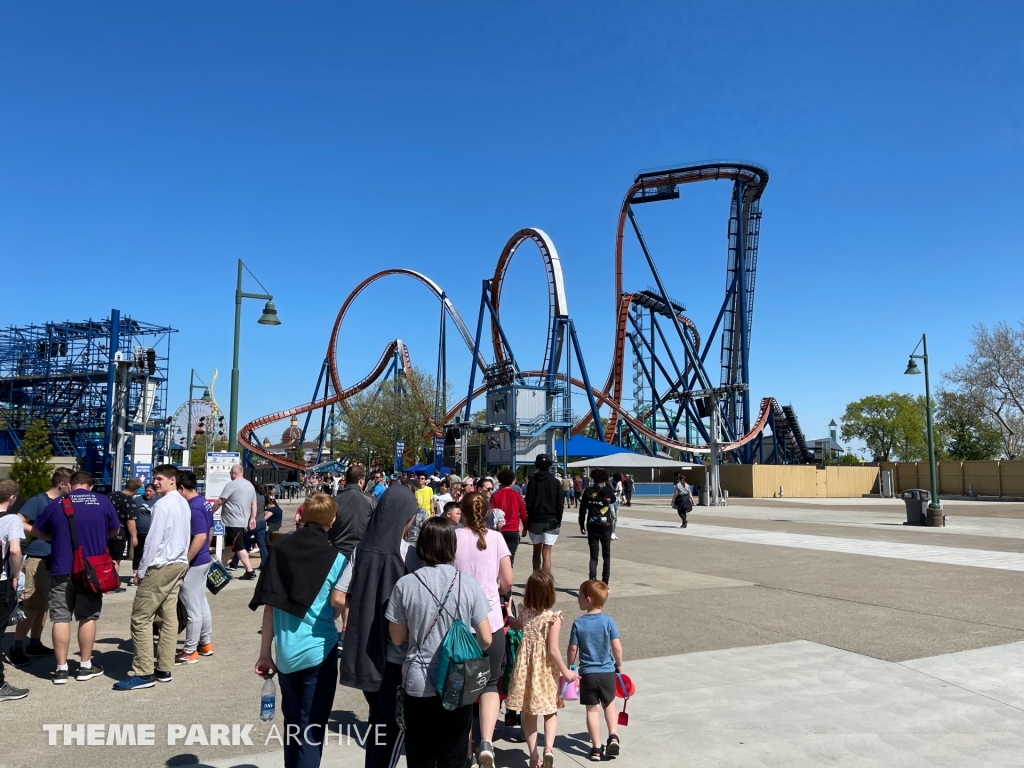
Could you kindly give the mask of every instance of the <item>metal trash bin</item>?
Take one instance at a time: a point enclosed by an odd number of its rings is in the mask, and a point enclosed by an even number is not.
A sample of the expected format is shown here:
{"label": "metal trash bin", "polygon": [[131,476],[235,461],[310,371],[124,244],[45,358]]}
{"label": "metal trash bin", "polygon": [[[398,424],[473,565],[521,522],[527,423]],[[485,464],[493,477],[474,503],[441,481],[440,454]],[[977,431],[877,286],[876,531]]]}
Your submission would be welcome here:
{"label": "metal trash bin", "polygon": [[910,489],[903,492],[901,496],[905,503],[907,519],[905,525],[925,526],[927,523],[927,508],[931,500],[931,494],[929,490],[923,489]]}

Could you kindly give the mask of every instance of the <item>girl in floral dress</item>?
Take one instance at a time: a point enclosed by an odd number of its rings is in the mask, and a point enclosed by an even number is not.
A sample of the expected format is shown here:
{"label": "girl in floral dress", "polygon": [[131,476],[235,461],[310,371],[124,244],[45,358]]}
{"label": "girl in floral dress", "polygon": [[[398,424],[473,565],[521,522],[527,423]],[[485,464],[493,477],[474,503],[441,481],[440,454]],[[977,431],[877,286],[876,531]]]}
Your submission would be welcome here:
{"label": "girl in floral dress", "polygon": [[[530,768],[553,768],[553,746],[557,732],[557,710],[565,706],[559,691],[559,674],[571,681],[576,678],[576,673],[569,670],[564,663],[559,646],[559,633],[562,621],[562,613],[550,611],[556,600],[554,580],[546,571],[538,570],[531,575],[527,583],[519,616],[510,622],[512,629],[523,629],[523,638],[514,666],[506,703],[507,709],[523,712],[522,726],[524,737],[530,751]],[[542,761],[537,748],[538,717],[543,717],[545,745]]]}

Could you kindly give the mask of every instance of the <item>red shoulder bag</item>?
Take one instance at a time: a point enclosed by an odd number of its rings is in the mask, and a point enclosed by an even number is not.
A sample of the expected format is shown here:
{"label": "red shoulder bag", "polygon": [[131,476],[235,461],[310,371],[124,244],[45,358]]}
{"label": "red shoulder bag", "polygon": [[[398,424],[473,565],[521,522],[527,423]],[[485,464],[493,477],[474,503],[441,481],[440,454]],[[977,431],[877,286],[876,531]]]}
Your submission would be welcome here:
{"label": "red shoulder bag", "polygon": [[120,577],[108,552],[95,556],[85,557],[82,548],[78,543],[74,518],[73,505],[67,496],[61,498],[62,509],[68,521],[73,552],[73,561],[71,578],[80,591],[101,594],[113,591],[120,586]]}

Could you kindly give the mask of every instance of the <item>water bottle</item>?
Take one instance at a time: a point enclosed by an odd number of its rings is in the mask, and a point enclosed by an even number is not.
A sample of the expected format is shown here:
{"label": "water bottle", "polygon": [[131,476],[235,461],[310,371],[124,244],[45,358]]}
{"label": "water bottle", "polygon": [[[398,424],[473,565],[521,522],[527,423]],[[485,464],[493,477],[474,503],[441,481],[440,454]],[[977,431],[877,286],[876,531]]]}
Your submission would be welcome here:
{"label": "water bottle", "polygon": [[268,673],[266,680],[262,687],[261,693],[260,714],[261,721],[272,721],[274,717],[276,709],[276,687],[273,678],[273,673]]}

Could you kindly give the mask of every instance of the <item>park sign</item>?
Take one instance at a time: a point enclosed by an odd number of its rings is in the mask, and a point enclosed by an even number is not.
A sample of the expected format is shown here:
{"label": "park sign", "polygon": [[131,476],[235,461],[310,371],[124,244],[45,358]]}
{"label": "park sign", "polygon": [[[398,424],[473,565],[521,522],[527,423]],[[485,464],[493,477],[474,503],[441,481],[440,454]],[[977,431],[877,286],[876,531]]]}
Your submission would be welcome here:
{"label": "park sign", "polygon": [[224,487],[230,480],[231,467],[240,464],[241,453],[237,452],[209,452],[206,458],[206,475],[205,482],[206,498],[215,499],[219,497]]}

